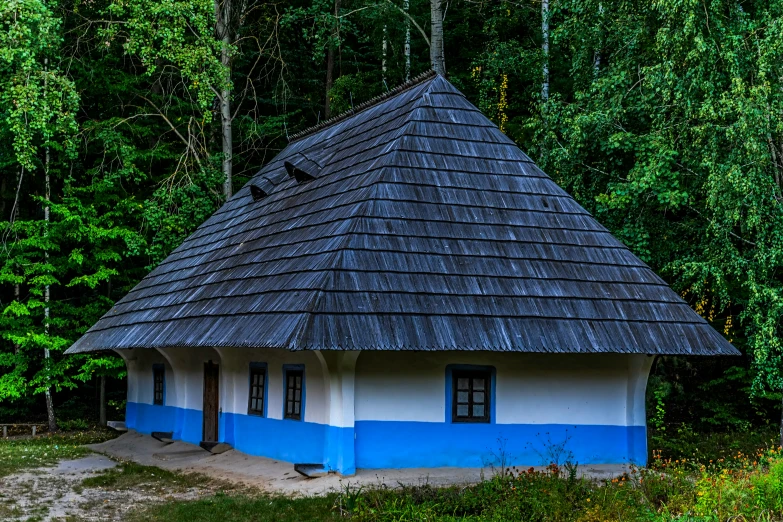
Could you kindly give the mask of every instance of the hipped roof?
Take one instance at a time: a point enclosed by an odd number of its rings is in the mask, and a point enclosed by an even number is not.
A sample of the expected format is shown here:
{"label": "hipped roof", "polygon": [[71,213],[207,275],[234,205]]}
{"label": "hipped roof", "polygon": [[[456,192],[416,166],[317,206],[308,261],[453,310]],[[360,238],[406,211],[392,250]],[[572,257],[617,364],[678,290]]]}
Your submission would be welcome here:
{"label": "hipped roof", "polygon": [[67,353],[111,349],[185,347],[269,347],[296,350],[472,350],[563,353],[728,354],[739,353],[662,280],[550,178],[446,79],[433,75],[296,139],[77,341]]}

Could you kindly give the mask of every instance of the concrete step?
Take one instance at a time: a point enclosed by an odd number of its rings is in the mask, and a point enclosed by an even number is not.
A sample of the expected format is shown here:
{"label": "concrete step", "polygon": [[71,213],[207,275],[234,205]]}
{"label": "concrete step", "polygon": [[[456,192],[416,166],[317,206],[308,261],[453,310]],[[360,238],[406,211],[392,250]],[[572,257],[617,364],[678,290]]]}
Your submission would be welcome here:
{"label": "concrete step", "polygon": [[129,430],[128,429],[125,422],[123,421],[108,421],[106,426],[120,432],[126,432]]}
{"label": "concrete step", "polygon": [[151,435],[154,438],[162,442],[166,443],[170,443],[174,442],[173,437],[173,432],[152,432]]}
{"label": "concrete step", "polygon": [[328,474],[328,470],[324,468],[323,464],[295,464],[294,467],[295,471],[304,476],[310,478],[315,478],[324,476]]}
{"label": "concrete step", "polygon": [[208,451],[213,454],[218,454],[223,453],[233,448],[228,444],[219,442],[209,441],[202,441],[199,445],[204,449]]}

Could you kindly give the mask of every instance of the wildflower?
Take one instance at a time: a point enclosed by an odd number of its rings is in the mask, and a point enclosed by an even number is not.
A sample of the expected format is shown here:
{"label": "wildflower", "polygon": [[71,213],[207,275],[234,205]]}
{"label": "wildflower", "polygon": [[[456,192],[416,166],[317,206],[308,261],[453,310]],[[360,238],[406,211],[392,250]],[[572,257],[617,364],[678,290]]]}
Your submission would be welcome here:
{"label": "wildflower", "polygon": [[588,497],[586,501],[588,502],[591,502],[591,499],[589,498]]}

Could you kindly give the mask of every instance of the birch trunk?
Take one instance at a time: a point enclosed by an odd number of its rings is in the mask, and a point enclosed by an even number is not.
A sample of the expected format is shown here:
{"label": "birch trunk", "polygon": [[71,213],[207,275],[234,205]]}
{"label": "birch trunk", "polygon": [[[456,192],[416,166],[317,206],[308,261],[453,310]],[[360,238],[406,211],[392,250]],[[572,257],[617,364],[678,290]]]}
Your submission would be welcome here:
{"label": "birch trunk", "polygon": [[[405,80],[406,82],[410,80],[411,63],[411,26],[410,21],[406,15],[405,24],[405,38],[404,47],[405,69]],[[403,9],[406,14],[409,14],[409,0],[404,0],[403,5]]]}
{"label": "birch trunk", "polygon": [[[45,197],[46,205],[44,209],[45,230],[44,234],[45,238],[48,237],[48,227],[50,220],[50,177],[49,173],[50,161],[50,150],[47,145],[45,148],[45,162],[44,166],[45,182]],[[47,381],[47,386],[45,390],[45,395],[49,433],[53,433],[57,431],[57,427],[50,387]],[[50,285],[46,283],[44,293],[44,330],[46,341],[48,343],[49,333],[50,309],[49,307],[50,295]],[[50,351],[47,344],[44,348],[44,367],[48,373]],[[49,259],[48,248],[44,253],[47,265]],[[45,72],[48,68],[48,58],[44,58]],[[47,84],[45,76],[44,81],[44,97],[46,94]]]}
{"label": "birch trunk", "polygon": [[[50,156],[50,151],[48,145],[45,150],[45,199],[47,203],[44,209],[44,218],[46,226],[45,236],[48,236],[48,226],[50,219],[50,208],[48,203],[50,200],[50,178],[49,174]],[[49,432],[53,433],[57,431],[57,427],[50,386],[46,385],[45,394]],[[50,295],[50,285],[46,284],[44,294],[44,328],[45,336],[48,342],[49,334],[50,308],[49,309]],[[45,368],[48,370],[50,355],[50,350],[46,344],[44,350]],[[45,253],[45,260],[48,265],[49,258],[48,249]]]}
{"label": "birch trunk", "polygon": [[[224,177],[224,195],[227,200],[233,195],[233,186],[232,182],[233,172],[233,139],[231,105],[231,91],[228,83],[221,88],[220,95],[220,103],[222,150],[222,170]],[[230,47],[231,43],[230,24],[232,12],[232,0],[215,0],[214,5],[216,21],[216,33],[222,44],[221,49],[221,61],[229,82],[231,78],[231,64]]]}
{"label": "birch trunk", "polygon": [[387,52],[388,44],[387,29],[387,25],[384,24],[383,29],[382,54],[382,77],[385,82],[387,70]]}
{"label": "birch trunk", "polygon": [[[600,69],[601,59],[600,48],[594,52],[594,62],[593,66],[594,70],[594,74],[597,75]],[[599,21],[599,27],[602,20],[604,10],[603,5],[599,3],[598,9]]]}
{"label": "birch trunk", "polygon": [[[14,223],[19,213],[19,209],[18,200],[15,199],[14,204],[11,210],[10,223]],[[14,283],[14,299],[17,303],[20,301],[20,297],[21,291],[19,283]],[[19,343],[14,343],[14,355],[18,354],[20,347]],[[21,183],[22,171],[20,170],[19,174],[17,178],[17,188]],[[18,188],[16,198],[20,197],[19,196],[19,188]]]}
{"label": "birch trunk", "polygon": [[541,90],[543,103],[544,102],[548,101],[549,95],[549,0],[542,0],[542,40],[543,62],[543,72],[542,91]]}
{"label": "birch trunk", "polygon": [[[329,95],[331,89],[333,85],[334,73],[335,51],[334,47],[330,45],[327,52],[327,67],[325,97],[325,118],[327,119],[331,116],[331,111]],[[334,5],[335,26],[334,27],[334,36],[338,36],[338,19],[341,2],[341,0],[335,0]]]}
{"label": "birch trunk", "polygon": [[442,0],[431,0],[431,25],[430,48],[430,54],[432,69],[438,74],[445,77],[446,73],[443,40],[443,17]]}

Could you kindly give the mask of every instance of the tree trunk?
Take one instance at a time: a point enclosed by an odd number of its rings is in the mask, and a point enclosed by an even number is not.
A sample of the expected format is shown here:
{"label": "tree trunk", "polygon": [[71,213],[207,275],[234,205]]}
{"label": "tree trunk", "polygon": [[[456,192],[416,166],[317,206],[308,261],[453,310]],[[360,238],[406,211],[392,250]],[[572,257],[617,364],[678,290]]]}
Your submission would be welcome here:
{"label": "tree trunk", "polygon": [[[23,173],[23,169],[20,169],[19,174],[17,177],[17,187],[13,207],[12,205],[9,221],[10,225],[14,223],[19,214],[19,202],[18,200],[20,192]],[[20,300],[21,289],[19,283],[14,283],[14,300],[19,303]],[[20,347],[19,343],[14,343],[14,355],[18,354]]]}
{"label": "tree trunk", "polygon": [[[330,44],[327,51],[327,67],[325,93],[325,119],[327,119],[331,116],[331,111],[329,94],[333,85],[334,73],[335,51],[334,46]],[[338,37],[338,17],[341,4],[341,0],[335,0],[334,5],[334,10],[335,22],[333,36]]]}
{"label": "tree trunk", "polygon": [[387,53],[388,43],[387,30],[387,26],[388,25],[384,24],[383,29],[382,54],[382,77],[385,82],[387,70]]}
{"label": "tree trunk", "polygon": [[105,427],[107,424],[107,419],[105,389],[106,380],[104,375],[100,375],[100,384],[99,407],[99,423],[101,427]]}
{"label": "tree trunk", "polygon": [[543,103],[544,102],[548,101],[549,95],[549,0],[542,0],[542,40],[543,62],[543,72],[542,92],[541,90]]}
{"label": "tree trunk", "polygon": [[[405,39],[404,46],[405,68],[405,80],[406,82],[410,80],[411,64],[411,26],[410,21],[406,16],[405,23]],[[409,13],[409,0],[403,0],[403,9],[405,13]]]}
{"label": "tree trunk", "polygon": [[[18,282],[14,286],[14,301],[19,302],[20,298],[20,286]],[[18,343],[14,343],[13,348],[14,346],[14,354],[17,355],[19,351],[20,346]]]}
{"label": "tree trunk", "polygon": [[[50,150],[47,144],[45,148],[45,199],[47,203],[44,209],[45,231],[45,237],[48,237],[48,227],[50,219],[50,209],[49,205],[50,197],[50,178],[49,174],[50,160]],[[57,427],[50,387],[47,382],[45,393],[49,433],[53,433],[57,431]],[[46,283],[44,294],[44,327],[46,342],[48,342],[49,336],[49,332],[50,310],[49,306],[50,296],[50,285]],[[48,367],[50,358],[50,352],[47,344],[44,348],[44,359],[45,367]],[[48,250],[45,250],[45,260],[48,265],[49,256]],[[48,58],[44,58],[45,71],[48,67]],[[44,93],[46,90],[46,79],[44,85]]]}
{"label": "tree trunk", "polygon": [[[224,175],[224,195],[227,200],[233,193],[232,177],[233,173],[233,138],[232,133],[231,94],[230,86],[226,85],[221,89],[220,96],[221,132],[222,142],[222,171]],[[231,64],[230,47],[231,43],[230,24],[232,13],[232,7],[231,0],[215,0],[214,5],[216,20],[216,34],[222,43],[221,50],[221,62],[225,69],[229,83],[231,78]]]}
{"label": "tree trunk", "polygon": [[445,77],[446,73],[443,38],[443,19],[442,0],[431,0],[431,25],[430,48],[430,54],[432,69],[438,74]]}
{"label": "tree trunk", "polygon": [[783,449],[783,395],[782,393],[781,408],[781,417],[779,427],[779,441],[780,447],[782,447]]}
{"label": "tree trunk", "polygon": [[[594,69],[594,74],[597,75],[600,69],[601,62],[600,45],[599,43],[599,49],[594,50],[594,61],[593,65]],[[600,28],[600,23],[603,17],[603,5],[599,3],[598,9],[599,21],[599,26]]]}

